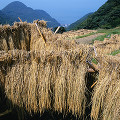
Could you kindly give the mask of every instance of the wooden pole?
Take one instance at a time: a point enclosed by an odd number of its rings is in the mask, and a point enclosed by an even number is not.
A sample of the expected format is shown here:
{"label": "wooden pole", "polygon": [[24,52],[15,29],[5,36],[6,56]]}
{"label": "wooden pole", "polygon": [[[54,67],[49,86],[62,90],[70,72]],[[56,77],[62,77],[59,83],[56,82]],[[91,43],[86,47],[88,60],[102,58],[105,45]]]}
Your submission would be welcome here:
{"label": "wooden pole", "polygon": [[91,87],[92,88],[97,84],[97,80]]}
{"label": "wooden pole", "polygon": [[46,43],[46,41],[43,35],[39,29],[37,23],[35,23],[35,24],[40,35],[45,43]]}
{"label": "wooden pole", "polygon": [[91,68],[90,68],[86,71],[90,73],[95,73],[95,71]]}
{"label": "wooden pole", "polygon": [[20,17],[17,18],[20,20],[21,23],[22,21],[20,18]]}
{"label": "wooden pole", "polygon": [[99,71],[97,67],[96,69],[96,65],[95,67],[91,62],[87,61],[86,60],[86,64],[87,62],[90,67],[91,68],[96,72],[98,72]]}
{"label": "wooden pole", "polygon": [[56,34],[60,28],[60,27],[59,25],[54,34]]}

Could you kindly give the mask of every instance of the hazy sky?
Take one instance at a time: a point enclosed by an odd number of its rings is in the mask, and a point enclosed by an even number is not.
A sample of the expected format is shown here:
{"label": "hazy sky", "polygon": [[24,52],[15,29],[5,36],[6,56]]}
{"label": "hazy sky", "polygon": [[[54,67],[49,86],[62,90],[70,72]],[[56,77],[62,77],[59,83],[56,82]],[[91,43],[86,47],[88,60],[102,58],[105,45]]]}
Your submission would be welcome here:
{"label": "hazy sky", "polygon": [[[44,10],[59,22],[62,24],[70,24],[74,22],[79,19],[86,14],[91,12],[95,12],[100,6],[104,4],[107,0],[17,0],[23,3],[29,7],[30,7],[34,9],[39,9]],[[0,0],[0,9],[4,8],[6,5],[16,0]]]}

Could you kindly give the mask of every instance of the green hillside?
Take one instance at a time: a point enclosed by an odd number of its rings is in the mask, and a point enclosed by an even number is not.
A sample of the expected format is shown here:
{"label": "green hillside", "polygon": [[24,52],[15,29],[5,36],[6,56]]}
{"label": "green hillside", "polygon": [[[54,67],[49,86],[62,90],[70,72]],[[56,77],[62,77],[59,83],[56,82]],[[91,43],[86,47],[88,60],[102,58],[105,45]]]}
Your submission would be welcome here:
{"label": "green hillside", "polygon": [[77,30],[78,29],[77,26],[87,19],[87,18],[93,14],[94,13],[89,13],[87,14],[75,22],[73,23],[69,26],[68,26],[67,30]]}
{"label": "green hillside", "polygon": [[1,11],[0,12],[0,24],[12,24],[13,23],[15,19],[11,18],[13,17],[8,16]]}
{"label": "green hillside", "polygon": [[14,20],[18,19],[19,16],[22,20],[23,21],[32,22],[37,19],[48,21],[47,25],[49,26],[47,27],[55,27],[60,25],[59,23],[46,12],[42,10],[33,10],[32,8],[28,7],[22,3],[18,1],[14,1],[16,2],[13,2],[9,4],[4,8],[3,7],[2,12],[9,16],[11,16],[11,17],[16,19]]}
{"label": "green hillside", "polygon": [[88,29],[92,29],[103,28],[110,29],[108,28],[113,28],[119,26],[120,26],[120,0],[108,0],[105,4],[100,7],[95,13],[90,16],[84,21],[82,23],[78,24],[76,28],[79,29],[83,29],[81,28]]}

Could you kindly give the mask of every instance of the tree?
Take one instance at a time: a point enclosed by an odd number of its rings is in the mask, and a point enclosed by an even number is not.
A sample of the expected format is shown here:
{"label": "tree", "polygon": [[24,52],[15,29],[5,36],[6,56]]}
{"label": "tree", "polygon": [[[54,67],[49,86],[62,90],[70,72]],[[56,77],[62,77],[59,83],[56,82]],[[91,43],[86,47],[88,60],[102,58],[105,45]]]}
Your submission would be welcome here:
{"label": "tree", "polygon": [[[62,33],[67,31],[66,30],[64,27],[60,27],[58,31],[56,32],[62,34]],[[58,27],[55,27],[53,31],[55,32]]]}

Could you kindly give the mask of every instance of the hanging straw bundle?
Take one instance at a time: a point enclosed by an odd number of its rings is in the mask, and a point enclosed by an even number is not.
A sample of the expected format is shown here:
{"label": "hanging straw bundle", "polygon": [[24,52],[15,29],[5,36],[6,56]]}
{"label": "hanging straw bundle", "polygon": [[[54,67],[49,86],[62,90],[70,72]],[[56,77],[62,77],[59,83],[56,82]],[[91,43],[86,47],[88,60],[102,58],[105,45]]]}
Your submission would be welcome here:
{"label": "hanging straw bundle", "polygon": [[112,52],[116,50],[119,50],[120,48],[120,35],[114,34],[116,35],[111,35],[111,38],[105,38],[104,41],[95,41],[94,44],[95,48],[96,46],[96,50],[99,56],[100,55],[101,57],[102,54],[107,55],[105,54],[110,54]]}
{"label": "hanging straw bundle", "polygon": [[119,120],[120,118],[120,58],[118,57],[108,56],[106,56],[102,58],[102,67],[99,72],[99,78],[96,87],[95,87],[93,96],[92,101],[92,105],[91,118],[93,118],[95,120],[101,119],[102,120]]}
{"label": "hanging straw bundle", "polygon": [[58,40],[57,35],[54,35],[51,30],[47,29],[44,21],[38,22],[40,21],[35,21],[31,24],[25,23],[15,23],[13,27],[7,26],[2,30],[0,27],[0,32],[4,33],[2,37],[0,37],[1,42],[0,51],[1,49],[0,56],[0,76],[2,83],[5,88],[5,92],[9,100],[11,100],[13,105],[21,107],[25,109],[32,114],[33,113],[38,113],[42,114],[46,110],[51,110],[66,114],[71,112],[72,114],[83,118],[85,111],[86,98],[85,95],[86,88],[85,81],[85,74],[87,70],[86,59],[89,50],[89,46],[85,45],[78,45],[72,41],[62,40]]}
{"label": "hanging straw bundle", "polygon": [[70,51],[46,51],[32,52],[28,52],[20,50],[9,51],[8,53],[3,52],[1,56],[1,62],[5,61],[4,62],[7,69],[6,70],[6,75],[4,75],[5,79],[4,86],[5,84],[5,90],[7,97],[11,100],[14,105],[17,105],[24,108],[30,112],[38,112],[42,113],[47,109],[51,109],[63,113],[72,112],[72,114],[79,115],[79,116],[84,115],[85,109],[85,88],[86,90],[85,83],[85,79],[84,81],[86,70],[86,64],[87,48],[86,50],[82,47],[78,49]]}
{"label": "hanging straw bundle", "polygon": [[13,26],[5,25],[0,27],[0,50],[4,50],[5,51],[17,49],[28,50],[26,51],[30,50],[30,45],[31,33],[30,29],[31,30],[30,24],[25,22],[21,22],[23,23],[14,23],[14,25]]}

